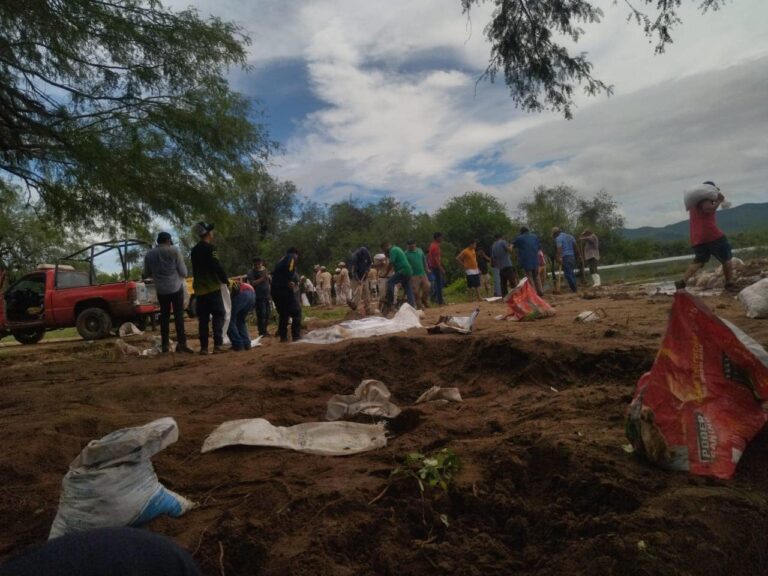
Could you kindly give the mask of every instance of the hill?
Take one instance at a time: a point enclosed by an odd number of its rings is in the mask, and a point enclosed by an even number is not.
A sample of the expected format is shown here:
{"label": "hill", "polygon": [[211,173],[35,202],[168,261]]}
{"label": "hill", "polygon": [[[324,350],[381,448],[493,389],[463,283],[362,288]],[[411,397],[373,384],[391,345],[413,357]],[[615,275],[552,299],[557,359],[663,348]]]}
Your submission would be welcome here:
{"label": "hill", "polygon": [[[752,203],[744,204],[725,210],[719,210],[718,215],[718,225],[725,233],[731,234],[768,228],[768,202],[764,203]],[[625,229],[621,231],[624,237],[630,240],[643,239],[662,241],[687,240],[689,233],[689,225],[688,220],[679,222],[662,227],[643,227],[632,229]]]}

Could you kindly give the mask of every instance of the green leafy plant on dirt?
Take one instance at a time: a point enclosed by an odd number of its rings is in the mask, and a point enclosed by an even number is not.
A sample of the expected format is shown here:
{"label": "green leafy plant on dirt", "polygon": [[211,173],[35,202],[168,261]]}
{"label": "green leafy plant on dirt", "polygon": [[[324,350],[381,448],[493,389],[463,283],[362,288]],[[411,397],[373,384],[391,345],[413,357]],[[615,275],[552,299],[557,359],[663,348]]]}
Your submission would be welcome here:
{"label": "green leafy plant on dirt", "polygon": [[[444,448],[427,455],[417,452],[407,454],[402,464],[395,467],[391,472],[389,481],[383,491],[369,502],[369,506],[382,498],[394,481],[399,478],[415,478],[419,488],[422,505],[422,520],[426,525],[425,500],[425,492],[427,488],[439,488],[446,492],[461,466],[458,456],[450,448]],[[450,525],[447,514],[438,514],[440,522],[447,527]]]}

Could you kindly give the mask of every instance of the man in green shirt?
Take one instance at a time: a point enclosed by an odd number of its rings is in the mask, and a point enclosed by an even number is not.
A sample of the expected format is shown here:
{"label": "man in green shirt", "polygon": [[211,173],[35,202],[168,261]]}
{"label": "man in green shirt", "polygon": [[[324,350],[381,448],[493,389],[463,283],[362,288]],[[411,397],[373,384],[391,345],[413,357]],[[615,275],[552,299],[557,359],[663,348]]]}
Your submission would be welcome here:
{"label": "man in green shirt", "polygon": [[387,279],[385,300],[382,311],[385,316],[392,307],[396,305],[394,293],[396,284],[400,284],[405,292],[408,303],[415,308],[415,302],[410,282],[413,271],[411,266],[403,250],[396,246],[392,246],[387,240],[381,244],[382,251],[389,259],[389,264],[386,275],[392,270],[395,272]]}
{"label": "man in green shirt", "polygon": [[430,284],[426,271],[426,257],[422,249],[416,246],[415,240],[410,240],[407,244],[406,256],[411,266],[413,274],[411,278],[411,287],[414,294],[414,298],[419,309],[429,308]]}

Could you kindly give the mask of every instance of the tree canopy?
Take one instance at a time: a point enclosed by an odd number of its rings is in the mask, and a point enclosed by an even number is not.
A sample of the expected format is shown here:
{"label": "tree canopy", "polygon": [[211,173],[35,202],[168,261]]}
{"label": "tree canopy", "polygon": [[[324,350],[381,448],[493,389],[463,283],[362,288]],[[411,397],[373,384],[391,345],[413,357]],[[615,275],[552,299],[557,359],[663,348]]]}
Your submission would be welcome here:
{"label": "tree canopy", "polygon": [[214,18],[202,19],[193,9],[173,13],[154,0],[35,0],[0,4],[0,179],[23,187],[30,202],[37,202],[57,219],[71,223],[96,224],[112,230],[145,222],[152,214],[174,219],[190,213],[214,210],[231,177],[267,157],[273,148],[263,127],[249,120],[252,103],[230,89],[224,76],[228,67],[245,65],[245,38],[237,26]]}
{"label": "tree canopy", "polygon": [[[575,87],[581,84],[587,94],[612,93],[612,88],[592,74],[593,66],[584,52],[574,54],[563,41],[578,42],[584,33],[580,25],[600,22],[604,12],[592,0],[460,0],[463,10],[467,14],[473,5],[491,1],[496,5],[492,18],[485,28],[485,34],[492,47],[488,65],[480,79],[494,81],[498,74],[502,74],[515,104],[523,110],[537,112],[547,109],[562,112],[566,118],[572,118],[573,98]],[[649,38],[656,38],[656,53],[662,53],[667,45],[673,42],[672,31],[682,23],[678,10],[685,0],[625,0],[629,13],[628,17],[638,23]],[[726,0],[695,0],[702,12],[719,9]]]}

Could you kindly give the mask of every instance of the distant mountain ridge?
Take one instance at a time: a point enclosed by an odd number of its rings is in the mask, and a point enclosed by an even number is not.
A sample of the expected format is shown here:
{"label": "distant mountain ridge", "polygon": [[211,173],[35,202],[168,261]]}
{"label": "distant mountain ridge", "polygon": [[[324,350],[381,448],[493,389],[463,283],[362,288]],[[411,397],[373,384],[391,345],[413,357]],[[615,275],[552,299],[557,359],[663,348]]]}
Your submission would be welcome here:
{"label": "distant mountain ridge", "polygon": [[[752,231],[768,228],[768,202],[764,203],[748,203],[724,210],[719,210],[717,217],[718,226],[727,234]],[[645,239],[660,241],[689,240],[689,224],[688,220],[679,222],[662,227],[651,227],[647,226],[633,229],[622,229],[621,233],[627,240]]]}

